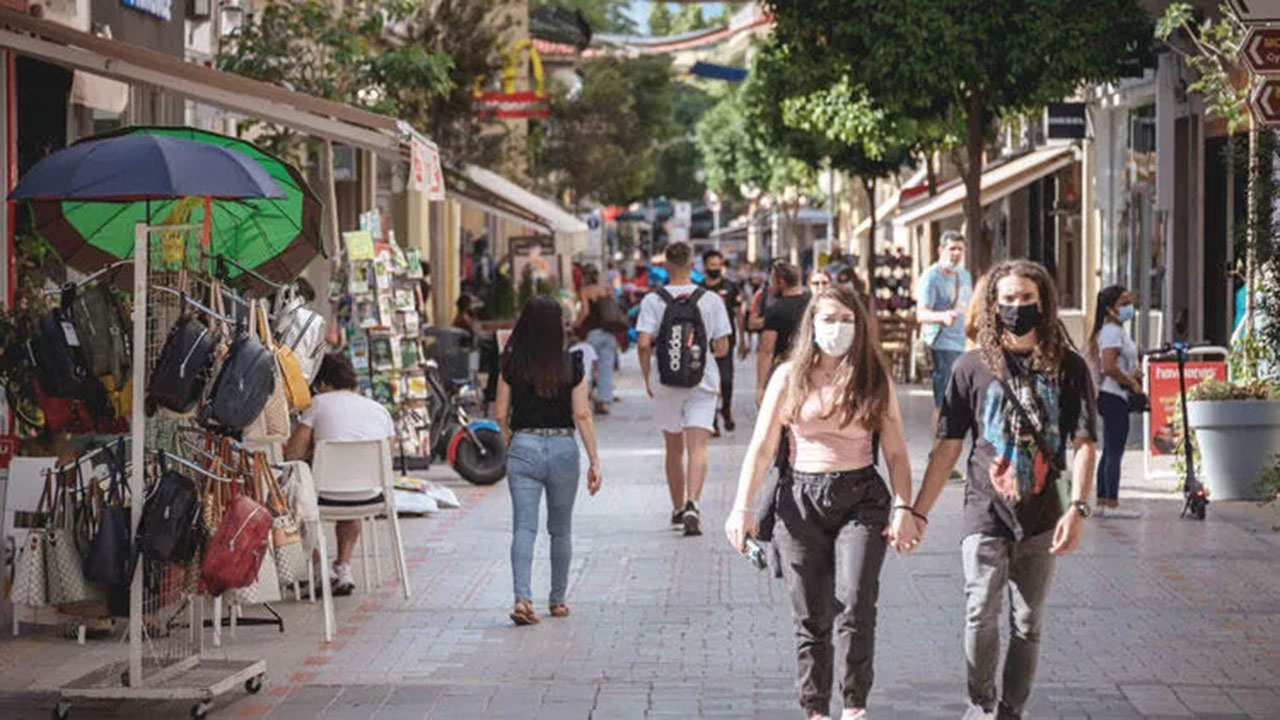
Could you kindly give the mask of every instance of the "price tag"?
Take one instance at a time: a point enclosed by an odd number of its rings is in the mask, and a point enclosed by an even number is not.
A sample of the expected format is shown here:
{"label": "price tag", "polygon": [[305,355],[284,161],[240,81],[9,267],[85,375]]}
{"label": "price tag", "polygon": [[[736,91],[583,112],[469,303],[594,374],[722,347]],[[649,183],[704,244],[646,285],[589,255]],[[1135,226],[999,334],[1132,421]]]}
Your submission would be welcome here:
{"label": "price tag", "polygon": [[72,323],[65,321],[61,321],[61,324],[67,344],[72,347],[80,347],[80,342],[78,336]]}

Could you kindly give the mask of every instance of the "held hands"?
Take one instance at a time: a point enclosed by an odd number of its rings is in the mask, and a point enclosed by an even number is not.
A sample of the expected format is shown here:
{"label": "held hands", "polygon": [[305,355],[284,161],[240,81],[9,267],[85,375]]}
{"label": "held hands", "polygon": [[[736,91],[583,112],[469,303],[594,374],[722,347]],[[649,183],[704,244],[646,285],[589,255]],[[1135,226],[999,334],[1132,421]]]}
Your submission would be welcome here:
{"label": "held hands", "polygon": [[1083,517],[1073,508],[1067,510],[1057,523],[1054,533],[1050,553],[1056,555],[1063,555],[1072,551],[1078,547],[1082,535]]}
{"label": "held hands", "polygon": [[587,477],[587,485],[590,496],[596,495],[600,489],[602,484],[602,476],[600,467],[598,462],[592,462],[588,470]]}
{"label": "held hands", "polygon": [[739,344],[738,349],[738,353],[739,359],[745,360],[748,356],[750,352],[749,341],[744,340]]}
{"label": "held hands", "polygon": [[895,509],[891,523],[882,534],[894,549],[903,553],[910,553],[916,550],[923,539],[924,531],[923,523],[918,522],[911,512],[905,509]]}
{"label": "held hands", "polygon": [[755,534],[754,522],[749,509],[741,508],[736,508],[730,512],[725,524],[725,530],[729,543],[739,553],[745,552],[745,540]]}

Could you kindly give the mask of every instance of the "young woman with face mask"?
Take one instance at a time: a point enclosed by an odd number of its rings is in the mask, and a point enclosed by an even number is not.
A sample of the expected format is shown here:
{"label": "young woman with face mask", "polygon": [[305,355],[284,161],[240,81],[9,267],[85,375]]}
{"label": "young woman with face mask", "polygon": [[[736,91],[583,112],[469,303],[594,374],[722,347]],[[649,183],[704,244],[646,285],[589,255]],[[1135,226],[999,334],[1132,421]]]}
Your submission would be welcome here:
{"label": "young woman with face mask", "polygon": [[1129,395],[1143,393],[1136,344],[1124,326],[1134,318],[1133,296],[1122,285],[1112,285],[1100,291],[1097,299],[1093,329],[1088,346],[1089,355],[1096,367],[1095,381],[1098,385],[1097,406],[1103,421],[1103,448],[1097,471],[1097,502],[1099,514],[1119,517],[1125,514],[1117,511],[1121,466],[1130,428]]}
{"label": "young woman with face mask", "polygon": [[[838,669],[843,720],[863,719],[873,677],[874,636],[880,571],[888,545],[912,549],[919,541],[918,519],[910,509],[911,473],[901,414],[873,323],[861,301],[848,289],[831,287],[816,294],[804,314],[789,356],[770,378],[741,474],[736,499],[725,528],[730,543],[740,551],[755,529],[751,512],[753,496],[772,462],[783,431],[791,433],[791,460],[773,494],[776,521],[774,536],[793,609],[797,648],[799,701],[808,718],[829,718],[834,663]],[[883,453],[893,489],[888,488],[876,469],[876,453]]]}

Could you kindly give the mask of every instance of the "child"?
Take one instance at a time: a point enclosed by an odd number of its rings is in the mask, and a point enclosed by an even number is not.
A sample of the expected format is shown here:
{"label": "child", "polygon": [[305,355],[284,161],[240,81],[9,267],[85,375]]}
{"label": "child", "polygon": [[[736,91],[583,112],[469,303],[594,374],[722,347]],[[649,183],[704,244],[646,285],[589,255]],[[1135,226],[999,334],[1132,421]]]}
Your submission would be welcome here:
{"label": "child", "polygon": [[582,353],[583,367],[591,392],[592,407],[596,407],[596,383],[598,368],[598,356],[595,350],[585,339],[586,332],[580,329],[572,328],[566,328],[566,334],[573,342],[569,349],[570,353]]}

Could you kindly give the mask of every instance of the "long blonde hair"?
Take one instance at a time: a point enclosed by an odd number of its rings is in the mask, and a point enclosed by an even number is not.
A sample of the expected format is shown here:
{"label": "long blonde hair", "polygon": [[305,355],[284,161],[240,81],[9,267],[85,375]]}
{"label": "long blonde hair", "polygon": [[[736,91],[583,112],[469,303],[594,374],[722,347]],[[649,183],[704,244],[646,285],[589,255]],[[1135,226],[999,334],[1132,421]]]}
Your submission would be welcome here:
{"label": "long blonde hair", "polygon": [[796,422],[803,402],[816,390],[813,374],[821,358],[821,352],[813,341],[816,308],[821,300],[833,300],[851,310],[855,317],[855,338],[850,348],[840,360],[834,381],[840,395],[837,401],[824,410],[823,418],[830,418],[840,411],[842,428],[855,421],[868,431],[879,430],[890,406],[890,385],[888,381],[888,365],[881,351],[876,321],[855,293],[842,287],[833,286],[816,294],[810,301],[792,341],[792,346],[786,359],[792,366],[780,415],[786,423]]}

